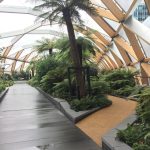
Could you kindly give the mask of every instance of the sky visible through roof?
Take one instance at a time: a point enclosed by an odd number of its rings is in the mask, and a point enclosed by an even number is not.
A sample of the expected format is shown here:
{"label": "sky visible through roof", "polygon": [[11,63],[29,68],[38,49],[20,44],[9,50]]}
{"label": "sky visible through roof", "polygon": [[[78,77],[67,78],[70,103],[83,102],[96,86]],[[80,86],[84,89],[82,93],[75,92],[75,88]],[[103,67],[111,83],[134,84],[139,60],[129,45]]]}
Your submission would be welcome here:
{"label": "sky visible through roof", "polygon": [[[34,25],[35,23],[36,16],[25,14],[5,13],[0,13],[1,22],[0,27],[0,34],[14,31],[23,30],[23,29],[28,27]],[[24,36],[23,37],[19,42],[17,42],[10,53],[10,55],[16,52],[17,51],[22,49],[26,47],[26,49],[22,55],[21,53],[21,57],[25,56],[26,54],[30,52],[32,47],[27,47],[27,45],[34,45],[36,40],[40,40],[42,37],[51,38],[55,37],[49,34],[28,34]],[[34,3],[31,3],[31,0],[4,0],[4,1],[0,3],[0,7],[10,6],[11,7],[23,7],[32,8],[34,7]],[[94,29],[95,29],[101,33],[102,33],[106,35],[108,34],[89,16],[85,12],[81,11],[81,17],[83,21],[84,19],[85,24]],[[54,30],[60,32],[67,33],[66,27],[64,26],[61,27],[57,25],[49,26],[43,26],[38,29],[39,30]],[[116,0],[122,7],[125,10],[123,11],[127,11],[128,10],[130,5],[131,5],[132,0],[125,0],[127,1],[120,0]],[[0,47],[5,47],[10,45],[14,37],[7,37],[9,38],[0,39]],[[108,19],[105,18],[105,21],[113,27],[116,31],[119,26],[119,23],[117,23]],[[98,5],[105,8],[107,7],[99,0],[90,0],[92,1],[97,5]],[[79,32],[78,35],[80,35]]]}

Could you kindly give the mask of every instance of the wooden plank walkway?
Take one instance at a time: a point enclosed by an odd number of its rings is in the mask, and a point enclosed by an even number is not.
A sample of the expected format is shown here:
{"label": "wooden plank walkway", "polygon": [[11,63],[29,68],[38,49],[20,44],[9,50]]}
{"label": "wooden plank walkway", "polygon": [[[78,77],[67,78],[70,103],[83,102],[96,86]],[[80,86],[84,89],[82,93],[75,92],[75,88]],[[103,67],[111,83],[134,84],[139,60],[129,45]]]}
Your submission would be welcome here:
{"label": "wooden plank walkway", "polygon": [[0,105],[0,150],[100,150],[102,149],[98,146],[81,131],[76,127],[60,112],[41,94],[35,89],[28,85],[24,83],[17,83],[9,89],[9,91]]}
{"label": "wooden plank walkway", "polygon": [[112,106],[108,107],[105,108],[96,112],[82,120],[75,125],[78,127],[90,137],[99,145],[102,145],[102,137],[113,128],[114,128],[124,120],[134,113],[137,105],[137,102],[117,97],[112,96],[108,96],[108,100],[109,99],[113,102]]}

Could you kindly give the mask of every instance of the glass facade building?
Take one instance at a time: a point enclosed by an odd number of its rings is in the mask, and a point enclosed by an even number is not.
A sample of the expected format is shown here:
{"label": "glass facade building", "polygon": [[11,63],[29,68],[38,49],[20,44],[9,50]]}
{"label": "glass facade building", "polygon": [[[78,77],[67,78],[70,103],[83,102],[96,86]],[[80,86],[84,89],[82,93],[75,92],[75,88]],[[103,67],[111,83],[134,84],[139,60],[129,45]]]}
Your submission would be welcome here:
{"label": "glass facade building", "polygon": [[148,10],[145,4],[143,3],[142,5],[141,3],[135,11],[133,15],[138,21],[142,22],[147,18],[149,14],[148,15]]}

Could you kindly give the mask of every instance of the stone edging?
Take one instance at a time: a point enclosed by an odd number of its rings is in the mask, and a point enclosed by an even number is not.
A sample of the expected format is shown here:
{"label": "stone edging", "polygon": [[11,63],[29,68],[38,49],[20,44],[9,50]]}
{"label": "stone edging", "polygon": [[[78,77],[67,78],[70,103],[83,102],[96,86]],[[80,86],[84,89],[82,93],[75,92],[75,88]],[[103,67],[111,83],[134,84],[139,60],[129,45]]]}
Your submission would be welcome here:
{"label": "stone edging", "polygon": [[133,124],[137,119],[137,117],[135,113],[134,113],[131,115],[120,124],[116,127],[114,128],[105,135],[102,138],[102,146],[103,150],[134,150],[131,147],[124,143],[120,141],[119,140],[116,136],[118,131],[118,130],[122,130],[126,129],[128,124]]}
{"label": "stone edging", "polygon": [[8,92],[9,88],[7,88],[1,93],[0,94],[0,103],[2,101],[7,92]]}
{"label": "stone edging", "polygon": [[71,109],[70,110],[70,105],[65,100],[57,98],[55,98],[46,93],[42,90],[40,88],[36,87],[36,89],[49,99],[56,107],[58,109],[70,120],[74,123],[77,123],[78,122],[89,115],[99,110],[100,109],[102,108],[95,108],[91,110],[83,111],[81,111],[77,112]]}

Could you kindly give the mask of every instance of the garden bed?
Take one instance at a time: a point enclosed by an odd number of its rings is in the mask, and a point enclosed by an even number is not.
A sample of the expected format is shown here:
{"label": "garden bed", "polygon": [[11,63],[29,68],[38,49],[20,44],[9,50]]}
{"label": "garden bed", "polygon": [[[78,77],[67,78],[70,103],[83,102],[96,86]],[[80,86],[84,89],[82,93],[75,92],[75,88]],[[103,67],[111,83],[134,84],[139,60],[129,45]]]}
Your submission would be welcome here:
{"label": "garden bed", "polygon": [[133,114],[126,119],[120,124],[116,127],[114,128],[105,135],[102,138],[102,146],[103,150],[133,150],[132,148],[123,142],[120,141],[117,136],[118,130],[123,130],[127,128],[128,124],[132,124],[136,121],[137,117],[135,113]]}
{"label": "garden bed", "polygon": [[117,133],[117,135],[120,141],[124,142],[130,146],[135,150],[150,150],[150,88],[148,87],[146,88],[145,88],[139,96],[137,109],[136,110],[137,115],[137,119],[133,124],[129,124],[126,128],[120,129]]}
{"label": "garden bed", "polygon": [[[78,111],[78,112],[71,109],[69,103],[65,100],[57,98],[55,98],[51,96],[39,88],[36,88],[36,89],[49,99],[56,107],[58,109],[70,120],[74,123],[76,123],[83,119],[89,115],[103,108],[105,107],[100,107],[99,107],[88,110],[82,111]],[[104,106],[106,107],[108,106]]]}

